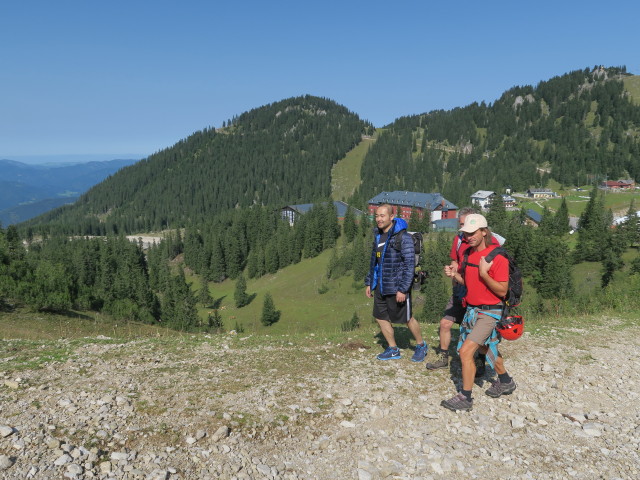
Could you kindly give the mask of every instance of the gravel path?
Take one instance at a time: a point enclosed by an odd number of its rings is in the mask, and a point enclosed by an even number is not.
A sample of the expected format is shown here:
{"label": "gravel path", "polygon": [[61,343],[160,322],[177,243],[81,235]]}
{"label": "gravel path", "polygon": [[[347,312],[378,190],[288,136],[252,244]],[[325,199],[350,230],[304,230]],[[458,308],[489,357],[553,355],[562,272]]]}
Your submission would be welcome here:
{"label": "gravel path", "polygon": [[[0,363],[0,436],[0,479],[392,479],[494,478],[499,479],[640,479],[640,343],[638,326],[612,330],[597,326],[590,330],[558,331],[502,343],[507,367],[519,386],[513,395],[493,400],[482,392],[489,386],[492,370],[475,386],[473,411],[453,413],[440,407],[440,401],[453,395],[460,380],[459,362],[454,362],[449,370],[430,372],[409,360],[411,351],[405,350],[400,361],[383,362],[375,361],[378,345],[322,343],[317,337],[293,345],[284,337],[260,346],[255,338],[216,337],[202,341],[167,342],[148,340],[120,343],[107,339],[57,342],[72,351],[67,360],[14,372]],[[4,349],[17,348],[12,341],[4,341]],[[617,323],[606,318],[603,324]]]}

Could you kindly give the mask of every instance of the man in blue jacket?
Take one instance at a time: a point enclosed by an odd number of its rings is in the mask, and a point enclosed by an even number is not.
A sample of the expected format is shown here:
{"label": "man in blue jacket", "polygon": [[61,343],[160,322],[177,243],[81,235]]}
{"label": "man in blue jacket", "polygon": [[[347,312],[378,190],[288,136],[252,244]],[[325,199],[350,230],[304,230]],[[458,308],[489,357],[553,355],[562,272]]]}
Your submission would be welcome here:
{"label": "man in blue jacket", "polygon": [[380,360],[392,360],[401,358],[401,353],[396,343],[392,323],[406,324],[415,339],[417,344],[411,360],[415,362],[423,361],[427,352],[427,345],[422,338],[419,324],[412,314],[411,290],[414,276],[415,256],[413,241],[407,230],[407,224],[404,219],[395,218],[392,207],[386,203],[377,207],[375,217],[377,227],[374,231],[374,237],[369,271],[365,279],[367,297],[374,298],[373,314],[388,345],[384,352],[376,356]]}

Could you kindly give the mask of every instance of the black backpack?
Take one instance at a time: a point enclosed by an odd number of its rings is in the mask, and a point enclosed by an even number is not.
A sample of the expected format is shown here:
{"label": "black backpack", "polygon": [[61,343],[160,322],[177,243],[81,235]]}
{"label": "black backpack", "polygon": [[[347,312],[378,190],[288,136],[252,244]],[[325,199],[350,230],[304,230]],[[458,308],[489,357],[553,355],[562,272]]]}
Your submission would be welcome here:
{"label": "black backpack", "polygon": [[[507,310],[517,306],[521,303],[523,292],[523,285],[522,274],[520,270],[517,266],[512,256],[501,245],[492,250],[484,259],[488,262],[492,262],[496,255],[501,255],[507,259],[509,263],[509,271],[508,290],[503,300],[507,308]],[[465,251],[462,269],[462,273],[464,276],[464,268],[468,265],[477,267],[479,266],[468,262],[469,254],[473,247],[470,247]]]}
{"label": "black backpack", "polygon": [[[420,261],[423,250],[423,233],[419,232],[410,232],[406,231],[411,237],[413,242],[415,259],[415,263],[413,287],[414,289],[418,289],[426,281],[427,275],[422,269],[420,265]],[[402,232],[399,232],[395,237],[393,247],[396,251],[402,251]]]}

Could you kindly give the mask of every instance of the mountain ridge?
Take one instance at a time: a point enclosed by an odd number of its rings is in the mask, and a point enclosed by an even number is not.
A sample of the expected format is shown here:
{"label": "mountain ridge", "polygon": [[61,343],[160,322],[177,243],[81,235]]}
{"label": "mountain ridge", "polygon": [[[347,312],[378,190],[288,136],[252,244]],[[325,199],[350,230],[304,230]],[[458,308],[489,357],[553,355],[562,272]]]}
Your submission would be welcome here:
{"label": "mountain ridge", "polygon": [[[131,165],[137,161],[132,159],[123,159],[47,165],[41,164],[29,164],[9,159],[1,159],[0,164],[0,221],[4,226],[20,222],[41,214],[50,209],[52,204],[68,203],[70,197],[77,198],[79,195],[125,166]],[[41,207],[21,208],[25,206],[39,204]]]}
{"label": "mountain ridge", "polygon": [[[359,207],[382,190],[437,191],[456,204],[464,205],[473,191],[480,189],[503,191],[508,185],[522,191],[532,185],[545,185],[552,179],[564,185],[586,185],[588,178],[623,176],[640,179],[640,108],[623,83],[636,85],[623,67],[598,68],[578,70],[530,85],[512,87],[491,104],[473,102],[468,106],[401,117],[385,127],[366,152],[357,179],[346,183],[359,186],[347,201]],[[233,118],[223,129],[206,128],[143,160],[85,193],[74,206],[46,214],[30,224],[50,224],[64,232],[82,234],[127,233],[174,228],[202,222],[218,211],[254,205],[276,207],[289,203],[308,203],[326,200],[331,194],[331,169],[374,130],[372,125],[332,100],[306,95],[258,107]]]}

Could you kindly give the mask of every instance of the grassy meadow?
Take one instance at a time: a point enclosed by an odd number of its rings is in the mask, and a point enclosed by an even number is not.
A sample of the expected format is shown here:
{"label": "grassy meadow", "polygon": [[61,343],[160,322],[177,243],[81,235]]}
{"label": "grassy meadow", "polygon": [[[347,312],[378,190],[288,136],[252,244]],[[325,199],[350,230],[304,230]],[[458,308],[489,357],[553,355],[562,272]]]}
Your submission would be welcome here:
{"label": "grassy meadow", "polygon": [[376,139],[382,129],[377,129],[373,138],[365,138],[342,159],[335,164],[332,169],[331,179],[332,197],[334,201],[346,201],[354,192],[360,184],[360,173],[364,158],[370,146]]}

